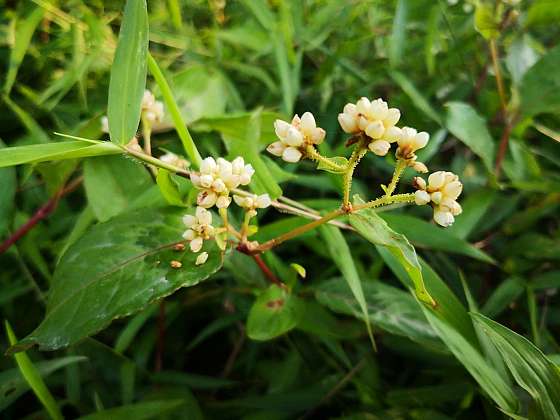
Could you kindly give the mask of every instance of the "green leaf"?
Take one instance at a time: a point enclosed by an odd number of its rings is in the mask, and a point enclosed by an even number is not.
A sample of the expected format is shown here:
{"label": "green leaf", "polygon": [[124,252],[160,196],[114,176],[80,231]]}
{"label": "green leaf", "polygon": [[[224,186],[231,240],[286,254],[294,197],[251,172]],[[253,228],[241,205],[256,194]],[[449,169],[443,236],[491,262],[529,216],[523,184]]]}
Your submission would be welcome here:
{"label": "green leaf", "polygon": [[168,400],[160,400],[144,402],[122,406],[105,410],[99,411],[96,413],[85,416],[79,418],[79,420],[104,420],[108,419],[115,420],[128,420],[132,419],[139,420],[158,418],[163,414],[173,412],[185,404],[185,401],[181,399],[172,399]]}
{"label": "green leaf", "polygon": [[340,230],[334,226],[325,224],[318,227],[326,244],[330,255],[336,265],[342,274],[359,306],[362,313],[362,318],[365,322],[369,337],[373,347],[376,348],[371,325],[366,301],[362,287],[361,279],[360,279],[349,247]]}
{"label": "green leaf", "polygon": [[[20,353],[15,355],[16,362],[21,373],[37,397],[44,406],[52,419],[57,420],[64,420],[57,404],[44,382],[40,373],[25,352]],[[8,321],[5,321],[6,334],[10,345],[13,345],[17,343],[17,339]]]}
{"label": "green leaf", "polygon": [[488,317],[495,317],[501,314],[510,304],[514,303],[517,299],[526,289],[526,285],[524,281],[518,277],[510,277],[499,284],[492,292],[492,293],[482,308],[481,312]]}
{"label": "green leaf", "polygon": [[473,151],[477,155],[481,158],[490,173],[493,169],[493,165],[495,153],[495,148],[494,141],[487,127],[486,122],[469,104],[458,102],[450,102],[446,104],[448,109],[446,121],[446,124],[450,132]]}
{"label": "green leaf", "polygon": [[251,339],[260,341],[269,340],[279,336],[287,332],[296,327],[301,317],[304,310],[304,304],[298,297],[290,293],[285,289],[273,284],[266,289],[256,300],[250,310],[247,321],[247,334]]}
{"label": "green leaf", "polygon": [[442,126],[444,124],[440,115],[433,107],[424,96],[416,87],[410,79],[400,72],[395,71],[391,71],[390,75],[393,79],[410,98],[415,106],[427,116]]}
{"label": "green leaf", "polygon": [[493,204],[497,197],[496,190],[482,189],[481,190],[470,192],[466,198],[460,202],[463,209],[461,216],[457,218],[452,226],[448,227],[445,231],[450,233],[459,238],[466,239],[476,231],[491,205]]}
{"label": "green leaf", "polygon": [[161,193],[169,204],[182,207],[185,207],[177,182],[171,177],[171,173],[164,169],[158,168],[157,176],[156,181]]}
{"label": "green leaf", "polygon": [[148,52],[148,65],[150,72],[156,81],[161,92],[166,106],[170,114],[177,132],[182,143],[184,149],[188,157],[194,165],[195,169],[199,167],[202,159],[194,141],[191,136],[186,124],[181,114],[168,83],[154,58]]}
{"label": "green leaf", "polygon": [[15,38],[15,42],[11,50],[9,63],[3,90],[6,95],[8,96],[16,79],[18,69],[27,51],[33,35],[44,14],[44,9],[41,7],[36,7],[27,16],[20,18],[15,30],[17,34]]}
{"label": "green leaf", "polygon": [[482,354],[458,331],[442,318],[438,316],[428,308],[422,307],[423,310],[430,323],[438,333],[440,337],[451,351],[478,383],[485,392],[497,403],[499,407],[508,412],[517,412],[518,399],[512,388],[508,384],[496,369],[486,361]]}
{"label": "green leaf", "polygon": [[146,60],[148,48],[148,20],[146,0],[127,0],[114,59],[111,70],[108,104],[109,133],[112,141],[119,144],[126,144],[136,135],[141,115],[141,104],[146,84],[147,67]]}
{"label": "green leaf", "polygon": [[125,210],[152,185],[152,180],[146,168],[122,156],[108,156],[89,159],[84,163],[84,184],[89,203],[98,220],[103,222],[121,213]]}
{"label": "green leaf", "polygon": [[528,117],[543,113],[560,113],[560,98],[557,93],[560,88],[560,76],[558,69],[560,66],[560,45],[551,50],[531,67],[525,74],[521,81],[520,87],[521,111],[524,116]]}
{"label": "green leaf", "polygon": [[[366,209],[356,213],[350,213],[349,218],[350,224],[366,239],[375,245],[379,245],[387,248],[397,259],[409,275],[413,283],[416,294],[419,300],[430,305],[434,306],[436,303],[425,287],[421,268],[414,248],[405,236],[392,230],[382,218],[372,209]],[[355,195],[355,200],[358,204],[363,201]]]}
{"label": "green leaf", "polygon": [[[392,334],[403,336],[433,349],[442,352],[446,351],[437,334],[428,322],[417,302],[410,293],[382,283],[378,281],[361,282],[366,301],[369,320],[374,325]],[[319,302],[336,312],[353,316],[364,321],[363,312],[348,288],[340,279],[334,279],[315,287],[315,296]]]}
{"label": "green leaf", "polygon": [[491,340],[499,352],[518,385],[525,389],[533,399],[539,411],[539,415],[534,417],[547,419],[560,418],[560,371],[556,365],[544,355],[541,351],[525,338],[500,324],[480,314],[471,314],[473,320],[481,326],[483,331]]}
{"label": "green leaf", "polygon": [[472,245],[442,229],[421,219],[409,215],[384,213],[380,215],[388,224],[393,229],[397,232],[402,234],[406,234],[407,238],[417,247],[422,247],[452,253],[462,254],[488,263],[494,263],[494,259],[487,254]]}
{"label": "green leaf", "polygon": [[[181,220],[184,210],[143,209],[118,216],[105,223],[94,226],[66,251],[55,271],[44,320],[34,331],[10,351],[18,351],[35,344],[46,350],[54,350],[74,343],[105,328],[113,319],[126,316],[139,311],[152,302],[171,294],[179,288],[196,285],[217,271],[222,265],[222,255],[213,241],[205,244],[204,250],[210,254],[207,262],[200,266],[194,265],[197,255],[188,250],[176,251],[171,248],[181,240],[185,229]],[[170,264],[174,260],[182,263],[182,268],[172,268]]]}
{"label": "green leaf", "polygon": [[404,48],[406,44],[406,29],[409,12],[409,0],[398,0],[396,4],[396,9],[393,21],[389,47],[389,61],[392,68],[397,67],[401,63],[404,52]]}
{"label": "green leaf", "polygon": [[[26,392],[30,388],[25,377],[21,373],[19,369],[11,369],[0,372],[0,411],[5,409]],[[45,378],[60,369],[73,364],[87,360],[87,358],[82,356],[69,356],[35,363],[35,367],[42,378]]]}
{"label": "green leaf", "polygon": [[498,38],[500,32],[499,25],[500,27],[499,17],[495,12],[493,3],[487,3],[483,0],[478,0],[476,5],[475,14],[475,29],[486,39]]}
{"label": "green leaf", "polygon": [[[342,174],[346,172],[346,168],[348,164],[348,159],[344,157],[333,157],[331,158],[324,158],[329,162],[320,161],[318,162],[317,169],[326,171],[332,173],[338,174]],[[334,167],[328,164],[331,163],[334,165],[342,166],[342,169],[332,168]]]}
{"label": "green leaf", "polygon": [[[5,168],[0,170],[0,239],[4,233],[11,225],[14,208],[15,208],[14,201],[17,185],[16,172],[14,168]],[[1,151],[5,148],[3,143],[0,139],[0,160],[1,158]]]}
{"label": "green leaf", "polygon": [[106,142],[66,141],[63,142],[4,148],[0,149],[0,167],[12,166],[29,163],[35,163],[58,160],[115,154],[123,153],[122,149],[112,143]]}

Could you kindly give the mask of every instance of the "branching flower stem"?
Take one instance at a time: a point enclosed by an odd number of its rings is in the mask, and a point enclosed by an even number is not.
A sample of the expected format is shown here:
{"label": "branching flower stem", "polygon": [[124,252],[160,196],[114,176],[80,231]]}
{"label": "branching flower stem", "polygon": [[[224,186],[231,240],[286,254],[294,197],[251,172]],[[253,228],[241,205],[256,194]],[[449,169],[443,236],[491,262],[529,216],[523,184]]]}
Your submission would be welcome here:
{"label": "branching flower stem", "polygon": [[333,160],[321,155],[314,147],[313,145],[308,145],[305,150],[307,155],[311,160],[322,164],[324,167],[337,172],[343,172],[347,169],[345,166],[337,164]]}
{"label": "branching flower stem", "polygon": [[392,195],[395,190],[398,183],[402,174],[407,166],[406,161],[402,159],[398,159],[397,162],[393,175],[392,179],[389,185],[387,186],[386,191],[386,197],[388,197]]}
{"label": "branching flower stem", "polygon": [[364,140],[360,140],[357,144],[350,157],[348,163],[346,170],[343,175],[343,207],[348,209],[351,207],[350,202],[350,195],[352,182],[352,178],[356,167],[360,161],[367,152],[367,149],[364,143]]}

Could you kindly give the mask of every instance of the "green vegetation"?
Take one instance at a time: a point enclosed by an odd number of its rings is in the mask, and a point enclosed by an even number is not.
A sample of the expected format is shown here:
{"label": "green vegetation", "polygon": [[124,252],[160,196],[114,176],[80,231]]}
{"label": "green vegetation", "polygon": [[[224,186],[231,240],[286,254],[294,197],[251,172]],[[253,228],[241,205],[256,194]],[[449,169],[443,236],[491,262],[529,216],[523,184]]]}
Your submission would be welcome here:
{"label": "green vegetation", "polygon": [[560,222],[560,2],[548,0],[390,0],[232,0],[0,1],[0,313],[5,326],[0,363],[0,418],[169,419],[560,419]]}

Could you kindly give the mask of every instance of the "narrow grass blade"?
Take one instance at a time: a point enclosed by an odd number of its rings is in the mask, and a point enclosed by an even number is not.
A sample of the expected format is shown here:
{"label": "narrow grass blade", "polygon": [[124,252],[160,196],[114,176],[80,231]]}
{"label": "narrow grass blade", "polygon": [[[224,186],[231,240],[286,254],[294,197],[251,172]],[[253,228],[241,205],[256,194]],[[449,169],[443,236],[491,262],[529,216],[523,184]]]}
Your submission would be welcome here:
{"label": "narrow grass blade", "polygon": [[148,65],[150,72],[156,81],[161,91],[164,101],[173,121],[177,132],[181,140],[184,149],[192,163],[198,168],[202,160],[197,148],[180,113],[179,109],[168,84],[162,72],[154,58],[148,53]]}
{"label": "narrow grass blade", "polygon": [[[57,404],[44,382],[39,372],[25,352],[21,352],[14,355],[16,362],[21,373],[38,398],[45,407],[51,418],[57,420],[63,420],[63,417]],[[17,343],[17,339],[8,321],[5,321],[6,332],[10,345],[14,345]]]}

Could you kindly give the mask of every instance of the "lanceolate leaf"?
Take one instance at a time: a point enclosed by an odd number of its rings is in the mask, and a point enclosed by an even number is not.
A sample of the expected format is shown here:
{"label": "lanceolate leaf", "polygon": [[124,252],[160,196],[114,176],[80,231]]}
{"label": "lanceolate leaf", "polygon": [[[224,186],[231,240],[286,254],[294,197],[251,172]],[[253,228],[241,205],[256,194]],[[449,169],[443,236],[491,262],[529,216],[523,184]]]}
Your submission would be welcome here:
{"label": "lanceolate leaf", "polygon": [[366,239],[374,244],[386,247],[398,260],[405,269],[413,283],[417,297],[423,302],[434,306],[436,303],[425,287],[422,275],[422,271],[414,248],[409,242],[406,237],[390,229],[386,222],[378,216],[376,212],[372,209],[368,209],[355,213],[350,213],[349,220],[352,226]]}
{"label": "lanceolate leaf", "polygon": [[460,102],[451,102],[447,104],[448,110],[446,122],[447,127],[452,134],[471,149],[474,153],[480,157],[489,171],[491,172],[495,153],[494,141],[487,127],[486,122],[476,111],[473,107],[468,104]]}
{"label": "lanceolate leaf", "polygon": [[534,400],[538,408],[539,414],[536,418],[551,419],[560,417],[560,371],[556,365],[544,355],[541,351],[525,338],[494,321],[479,314],[471,314],[475,322],[479,324],[497,348],[517,383],[529,393]]}
{"label": "lanceolate leaf", "polygon": [[375,343],[368,313],[368,309],[361,282],[349,248],[342,234],[338,228],[330,225],[323,225],[319,228],[325,241],[330,254],[339,270],[340,270],[361,310],[362,318],[366,324],[367,330],[372,344],[375,349]]}
{"label": "lanceolate leaf", "polygon": [[[69,345],[106,327],[113,319],[129,315],[142,309],[151,302],[173,293],[178,288],[194,285],[206,279],[222,266],[222,255],[214,243],[206,244],[204,248],[210,255],[207,262],[200,266],[195,266],[196,255],[188,250],[177,251],[172,248],[181,238],[184,228],[181,218],[185,211],[170,210],[144,209],[125,214],[93,227],[67,250],[56,269],[50,293],[45,317],[40,326],[11,350],[17,351],[35,344],[46,350],[53,350]],[[173,269],[170,263],[174,260],[180,262],[182,267]]]}
{"label": "lanceolate leaf", "polygon": [[147,66],[146,59],[148,48],[148,20],[146,0],[128,0],[126,4],[110,78],[108,108],[109,132],[112,141],[121,144],[127,144],[136,133],[140,119],[141,109],[141,103],[146,83]]}

